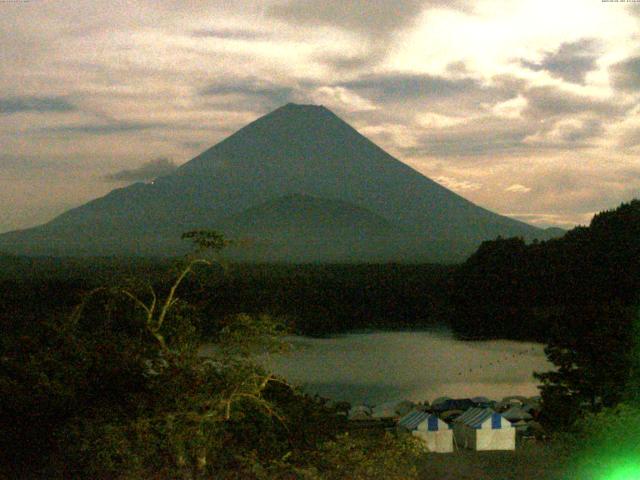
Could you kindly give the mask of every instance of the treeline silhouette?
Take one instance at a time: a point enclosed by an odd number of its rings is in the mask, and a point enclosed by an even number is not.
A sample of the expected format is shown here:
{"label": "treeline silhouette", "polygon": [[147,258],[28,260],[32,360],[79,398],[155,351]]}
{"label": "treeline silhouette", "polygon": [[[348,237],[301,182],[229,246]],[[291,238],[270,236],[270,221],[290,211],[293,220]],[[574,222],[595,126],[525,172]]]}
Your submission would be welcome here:
{"label": "treeline silhouette", "polygon": [[445,297],[446,280],[453,267],[432,265],[370,264],[352,265],[308,265],[239,265],[230,267],[225,275],[205,274],[199,288],[193,285],[188,290],[191,296],[189,300],[200,307],[207,319],[221,318],[240,312],[255,314],[265,313],[285,320],[297,334],[320,335],[345,332],[354,330],[383,328],[388,329],[430,326],[442,321],[439,314],[445,310]]}
{"label": "treeline silhouette", "polygon": [[[616,304],[626,307],[637,305],[640,288],[640,201],[634,200],[615,209],[597,214],[588,227],[577,227],[557,239],[527,244],[520,238],[501,238],[485,242],[462,265],[400,264],[232,264],[225,268],[204,268],[185,290],[189,300],[199,308],[203,330],[214,329],[219,319],[239,313],[267,314],[287,320],[295,333],[317,335],[378,328],[416,328],[437,325],[450,325],[457,337],[471,339],[499,338],[544,341],[561,325],[569,324],[566,317],[584,309],[592,313],[597,306]],[[164,258],[110,258],[62,259],[0,256],[0,306],[4,328],[13,328],[26,320],[69,310],[80,301],[83,292],[130,277],[142,278],[159,289],[172,274],[175,260]]]}
{"label": "treeline silhouette", "polygon": [[[454,267],[435,265],[383,264],[322,265],[318,264],[288,265],[284,264],[232,265],[224,269],[217,267],[201,268],[197,276],[186,281],[183,297],[198,307],[200,327],[205,334],[216,329],[219,322],[226,317],[240,313],[267,314],[285,320],[294,333],[320,335],[375,328],[396,329],[431,326],[445,321],[447,280]],[[97,259],[97,266],[90,260],[19,259],[23,265],[12,270],[4,269],[0,275],[0,314],[4,329],[18,329],[56,313],[68,312],[81,301],[82,294],[94,288],[136,277],[160,289],[173,274],[173,262],[166,259],[143,260],[106,259]]]}
{"label": "treeline silhouette", "polygon": [[[450,280],[449,289],[452,312],[450,323],[457,335],[466,338],[507,338],[546,341],[554,328],[560,323],[565,323],[569,310],[574,317],[581,311],[588,311],[593,317],[593,309],[599,306],[616,304],[623,308],[637,305],[640,288],[640,201],[634,200],[613,210],[596,214],[588,227],[577,227],[557,239],[527,244],[520,238],[499,239],[484,242],[474,254],[454,272]],[[582,333],[574,328],[574,336]],[[582,327],[588,328],[588,322]]]}

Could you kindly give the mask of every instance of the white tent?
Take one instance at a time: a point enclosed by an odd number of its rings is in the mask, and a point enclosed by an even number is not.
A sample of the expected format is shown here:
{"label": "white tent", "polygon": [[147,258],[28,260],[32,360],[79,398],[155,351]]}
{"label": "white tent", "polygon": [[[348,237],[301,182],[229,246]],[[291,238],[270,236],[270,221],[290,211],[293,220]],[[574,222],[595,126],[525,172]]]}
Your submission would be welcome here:
{"label": "white tent", "polygon": [[487,408],[471,408],[453,421],[453,427],[455,440],[458,446],[475,450],[515,450],[516,430],[509,421],[491,409]]}
{"label": "white tent", "polygon": [[525,421],[532,420],[533,417],[523,408],[517,406],[513,406],[502,413],[502,416],[511,422]]}
{"label": "white tent", "polygon": [[453,433],[451,427],[434,415],[427,412],[418,411],[414,411],[401,418],[398,423],[399,430],[409,431],[414,436],[420,439],[430,452],[437,452],[444,453],[453,452]]}
{"label": "white tent", "polygon": [[349,420],[367,420],[371,418],[372,411],[370,407],[363,405],[358,405],[360,406],[355,406],[350,409],[348,416]]}
{"label": "white tent", "polygon": [[378,405],[373,408],[371,416],[374,418],[397,418],[403,416],[412,411],[415,407],[415,403],[408,400],[400,400],[402,401],[389,402]]}

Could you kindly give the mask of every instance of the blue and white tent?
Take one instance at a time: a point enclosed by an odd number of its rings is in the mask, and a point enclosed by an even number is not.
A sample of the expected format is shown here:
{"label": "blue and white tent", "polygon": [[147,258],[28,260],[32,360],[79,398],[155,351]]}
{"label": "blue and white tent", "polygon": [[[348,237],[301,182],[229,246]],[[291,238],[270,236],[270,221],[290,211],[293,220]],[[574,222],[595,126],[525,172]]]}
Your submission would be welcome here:
{"label": "blue and white tent", "polygon": [[509,421],[500,414],[489,408],[471,408],[453,421],[453,425],[455,440],[458,446],[478,450],[515,450],[515,443],[516,431]]}
{"label": "blue and white tent", "polygon": [[453,432],[450,426],[437,417],[436,415],[421,411],[414,411],[401,418],[398,423],[398,429],[408,431],[423,442],[429,451],[445,453],[453,451]]}

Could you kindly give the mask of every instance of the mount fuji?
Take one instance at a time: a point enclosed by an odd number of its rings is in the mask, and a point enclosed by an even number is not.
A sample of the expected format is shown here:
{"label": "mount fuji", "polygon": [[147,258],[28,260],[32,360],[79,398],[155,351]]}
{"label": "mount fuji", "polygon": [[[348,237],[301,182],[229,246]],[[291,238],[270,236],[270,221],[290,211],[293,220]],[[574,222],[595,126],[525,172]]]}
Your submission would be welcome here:
{"label": "mount fuji", "polygon": [[324,262],[423,261],[459,261],[475,250],[480,242],[500,236],[547,239],[552,233],[481,208],[426,177],[388,154],[323,106],[287,104],[251,123],[181,166],[174,172],[149,183],[135,183],[68,211],[43,225],[0,235],[0,251],[13,254],[66,256],[143,255],[171,255],[183,253],[188,246],[179,240],[182,232],[197,229],[215,229],[230,237],[250,240],[228,250],[229,257],[242,261]]}

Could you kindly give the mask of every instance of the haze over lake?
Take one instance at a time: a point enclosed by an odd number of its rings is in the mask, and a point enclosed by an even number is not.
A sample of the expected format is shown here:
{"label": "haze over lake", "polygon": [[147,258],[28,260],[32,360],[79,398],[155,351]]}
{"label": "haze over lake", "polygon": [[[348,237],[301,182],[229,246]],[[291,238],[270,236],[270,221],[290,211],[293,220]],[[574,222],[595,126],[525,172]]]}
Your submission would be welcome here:
{"label": "haze over lake", "polygon": [[354,403],[378,404],[382,402],[405,398],[415,401],[432,400],[439,396],[461,397],[484,396],[498,400],[509,395],[538,396],[537,382],[532,375],[534,371],[549,371],[552,367],[545,357],[542,344],[508,341],[463,342],[455,339],[446,331],[381,332],[349,334],[325,338],[315,338],[295,336],[287,338],[294,348],[285,356],[272,356],[265,360],[265,365],[309,393]]}

